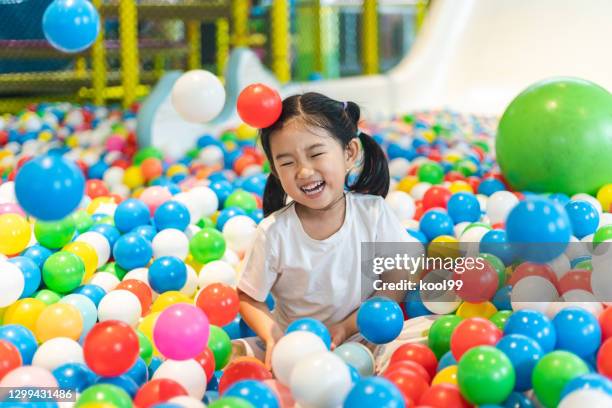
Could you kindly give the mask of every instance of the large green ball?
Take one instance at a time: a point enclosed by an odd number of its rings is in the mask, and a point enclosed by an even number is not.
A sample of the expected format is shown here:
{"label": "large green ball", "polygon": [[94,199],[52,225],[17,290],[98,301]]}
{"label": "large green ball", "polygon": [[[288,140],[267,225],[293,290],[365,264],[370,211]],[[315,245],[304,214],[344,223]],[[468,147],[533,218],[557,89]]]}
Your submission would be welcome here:
{"label": "large green ball", "polygon": [[549,408],[556,407],[559,403],[561,399],[561,393],[569,381],[579,376],[589,373],[589,368],[581,358],[574,354],[566,351],[556,350],[546,355],[538,361],[533,371],[532,376],[533,388],[538,399],[545,407]]}
{"label": "large green ball", "polygon": [[218,230],[211,228],[204,228],[197,232],[192,238],[189,245],[190,252],[197,262],[204,264],[216,260],[221,259],[225,253],[226,245],[224,237]]}
{"label": "large green ball", "polygon": [[69,216],[59,221],[51,222],[46,222],[38,220],[36,222],[34,228],[35,237],[40,244],[51,249],[58,249],[64,246],[70,242],[76,230],[75,222],[72,216]]}
{"label": "large green ball", "polygon": [[434,353],[439,360],[444,354],[450,350],[450,340],[453,332],[458,324],[462,321],[461,317],[454,315],[447,315],[439,318],[434,322],[430,328],[428,336],[428,344],[430,348]]}
{"label": "large green ball", "polygon": [[69,293],[80,285],[85,274],[85,267],[83,262],[80,257],[70,252],[64,251],[60,251],[49,256],[43,265],[42,276],[44,282],[49,289],[58,293]]}
{"label": "large green ball", "polygon": [[210,324],[210,333],[208,343],[207,345],[213,354],[215,361],[215,370],[221,370],[229,363],[232,350],[232,345],[229,335],[221,328]]}
{"label": "large green ball", "polygon": [[105,403],[112,405],[117,408],[131,408],[133,405],[130,397],[123,389],[111,384],[96,384],[86,389],[79,397],[75,405],[77,408],[85,406],[86,404]]}
{"label": "large green ball", "polygon": [[514,387],[515,383],[515,373],[514,368],[510,360],[502,351],[490,346],[479,346],[466,351],[459,361],[457,371],[457,381],[462,394],[468,401],[476,405],[493,404],[500,404],[507,399]]}
{"label": "large green ball", "polygon": [[570,195],[581,192],[593,194],[604,184],[612,182],[612,97],[608,91],[593,83],[584,80],[571,78],[555,78],[534,84],[518,95],[507,108],[500,121],[496,141],[497,160],[504,175],[514,189],[536,192],[558,192]]}

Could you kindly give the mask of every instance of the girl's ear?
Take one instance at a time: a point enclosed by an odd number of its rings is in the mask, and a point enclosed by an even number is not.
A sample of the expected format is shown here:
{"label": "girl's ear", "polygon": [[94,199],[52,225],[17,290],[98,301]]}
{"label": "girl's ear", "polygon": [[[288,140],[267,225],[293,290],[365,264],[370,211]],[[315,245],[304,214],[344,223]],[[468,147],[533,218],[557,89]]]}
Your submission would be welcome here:
{"label": "girl's ear", "polygon": [[345,163],[347,167],[347,170],[353,168],[358,158],[360,153],[361,145],[358,138],[352,138],[345,149]]}

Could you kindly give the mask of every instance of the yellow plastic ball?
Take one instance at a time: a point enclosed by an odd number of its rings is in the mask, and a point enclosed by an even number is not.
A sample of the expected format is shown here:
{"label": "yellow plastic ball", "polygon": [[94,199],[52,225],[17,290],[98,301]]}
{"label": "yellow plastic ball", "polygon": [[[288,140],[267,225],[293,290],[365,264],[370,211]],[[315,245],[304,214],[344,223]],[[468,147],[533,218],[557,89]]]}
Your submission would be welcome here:
{"label": "yellow plastic ball", "polygon": [[427,252],[429,257],[436,258],[456,258],[460,256],[460,246],[459,241],[455,238],[451,236],[447,235],[442,235],[433,239],[429,245]]}
{"label": "yellow plastic ball", "polygon": [[422,135],[427,141],[431,143],[432,142],[436,139],[436,135],[434,131],[430,130],[427,130],[423,132]]}
{"label": "yellow plastic ball", "polygon": [[50,142],[53,138],[53,134],[49,131],[41,131],[38,136],[38,139],[41,141],[46,142]]}
{"label": "yellow plastic ball", "polygon": [[75,405],[79,408],[116,408],[116,405],[111,403],[105,402],[86,402],[88,403],[80,404]]}
{"label": "yellow plastic ball", "polygon": [[29,329],[30,331],[35,332],[37,320],[42,312],[46,307],[45,303],[37,299],[31,298],[23,298],[25,299],[20,299],[7,308],[4,317],[3,324],[19,324]]}
{"label": "yellow plastic ball", "polygon": [[170,166],[169,166],[166,173],[167,177],[172,177],[179,174],[188,174],[189,172],[188,168],[185,165],[181,164],[174,164]]}
{"label": "yellow plastic ball", "polygon": [[185,264],[186,264],[193,268],[196,273],[199,273],[203,266],[203,264],[199,263],[192,255],[190,252],[185,260]]}
{"label": "yellow plastic ball", "polygon": [[597,193],[597,200],[601,203],[603,211],[607,212],[611,210],[612,200],[612,184],[606,184],[599,189]]}
{"label": "yellow plastic ball", "polygon": [[215,224],[217,223],[217,219],[220,213],[219,211],[215,211],[212,215],[209,216],[210,220]]}
{"label": "yellow plastic ball", "polygon": [[72,305],[63,303],[55,303],[45,308],[39,316],[36,323],[35,334],[38,341],[42,343],[50,339],[58,337],[67,337],[77,341],[81,335],[83,327],[83,319],[78,309]]}
{"label": "yellow plastic ball", "polygon": [[243,123],[243,124],[239,125],[237,129],[236,130],[236,135],[237,139],[243,141],[252,140],[256,138],[257,136],[257,129]]}
{"label": "yellow plastic ball", "polygon": [[153,349],[153,354],[156,356],[161,356],[154,343],[153,336],[153,332],[155,324],[157,319],[161,312],[153,312],[142,318],[138,326],[138,330],[151,342]]}
{"label": "yellow plastic ball", "polygon": [[134,190],[133,189],[132,198],[139,198],[144,191],[146,189],[143,187],[139,187]]}
{"label": "yellow plastic ball", "polygon": [[409,193],[415,185],[419,182],[418,177],[414,176],[406,176],[397,183],[396,188],[397,190]]}
{"label": "yellow plastic ball", "polygon": [[437,373],[432,381],[432,386],[438,384],[445,384],[443,383],[457,385],[457,365],[451,365],[441,370]]}
{"label": "yellow plastic ball", "polygon": [[94,248],[88,243],[79,241],[75,241],[68,244],[62,249],[78,256],[83,262],[85,266],[85,274],[83,278],[83,282],[87,282],[95,272],[97,268],[98,262],[98,256]]}
{"label": "yellow plastic ball", "polygon": [[145,183],[144,178],[142,174],[141,168],[138,166],[131,166],[124,170],[123,182],[128,188],[133,189],[140,187]]}
{"label": "yellow plastic ball", "polygon": [[78,142],[78,138],[76,135],[72,135],[67,138],[66,137],[65,143],[68,147],[73,148],[74,148],[78,147],[79,141]]}
{"label": "yellow plastic ball", "polygon": [[467,302],[463,302],[456,311],[456,315],[465,318],[479,317],[488,319],[495,314],[498,310],[492,303],[487,301],[488,302],[475,303]]}
{"label": "yellow plastic ball", "polygon": [[115,205],[115,200],[111,197],[95,197],[87,206],[86,211],[91,215],[92,215],[98,212],[99,208],[103,205],[108,205],[106,204]]}
{"label": "yellow plastic ball", "polygon": [[450,163],[453,164],[461,159],[463,157],[458,153],[454,152],[450,152],[443,157],[445,161]]}
{"label": "yellow plastic ball", "polygon": [[193,301],[186,295],[180,292],[176,291],[168,291],[161,294],[154,302],[151,309],[152,312],[160,312],[164,310],[168,307],[175,304],[182,303],[193,304]]}
{"label": "yellow plastic ball", "polygon": [[10,213],[0,215],[0,253],[8,256],[17,254],[24,250],[30,241],[32,231],[30,225],[24,217],[21,215]]}
{"label": "yellow plastic ball", "polygon": [[5,159],[3,158],[11,157],[13,155],[11,151],[7,150],[0,150],[0,160]]}
{"label": "yellow plastic ball", "polygon": [[452,182],[449,187],[449,190],[454,194],[460,192],[466,192],[473,193],[473,189],[470,184],[466,182],[461,180],[457,180],[457,181]]}

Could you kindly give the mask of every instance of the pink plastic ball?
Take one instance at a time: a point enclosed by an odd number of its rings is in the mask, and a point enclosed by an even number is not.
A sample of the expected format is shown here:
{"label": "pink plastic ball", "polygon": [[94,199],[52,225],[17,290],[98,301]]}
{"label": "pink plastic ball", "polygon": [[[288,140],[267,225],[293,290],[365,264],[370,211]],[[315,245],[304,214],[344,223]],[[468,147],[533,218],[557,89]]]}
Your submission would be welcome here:
{"label": "pink plastic ball", "polygon": [[106,141],[106,147],[108,151],[120,151],[124,148],[125,144],[125,141],[119,136],[114,135],[109,137]]}
{"label": "pink plastic ball", "polygon": [[151,215],[153,215],[156,209],[162,204],[172,198],[172,195],[167,188],[159,186],[153,186],[149,187],[143,191],[139,198],[142,201],[147,205],[150,211]]}
{"label": "pink plastic ball", "polygon": [[175,360],[185,360],[194,358],[204,351],[207,345],[210,331],[210,325],[207,317],[203,311],[193,305],[183,304],[179,303],[171,306],[161,312],[155,324],[153,332],[153,339],[155,345],[161,354],[167,358]]}
{"label": "pink plastic ball", "polygon": [[59,387],[56,379],[51,372],[43,368],[35,366],[23,366],[15,369],[6,374],[0,382],[0,387],[10,387],[14,388],[31,387]]}
{"label": "pink plastic ball", "polygon": [[9,213],[18,214],[24,217],[25,217],[25,213],[24,212],[18,204],[14,203],[3,203],[1,204],[0,205],[0,215]]}

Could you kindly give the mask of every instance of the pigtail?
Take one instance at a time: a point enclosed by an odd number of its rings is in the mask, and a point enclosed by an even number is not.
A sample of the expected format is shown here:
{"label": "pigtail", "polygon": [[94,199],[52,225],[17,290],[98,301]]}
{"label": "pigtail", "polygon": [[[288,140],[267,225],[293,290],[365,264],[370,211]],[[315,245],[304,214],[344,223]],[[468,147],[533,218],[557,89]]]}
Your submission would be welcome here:
{"label": "pigtail", "polygon": [[270,174],[267,179],[264,192],[263,199],[263,204],[264,218],[276,211],[282,208],[286,205],[286,201],[287,195],[282,186],[278,177],[273,174]]}
{"label": "pigtail", "polygon": [[385,198],[389,190],[390,181],[389,168],[386,156],[378,143],[370,136],[361,131],[359,135],[363,150],[363,166],[357,181],[349,187],[351,191],[367,194],[378,195]]}

